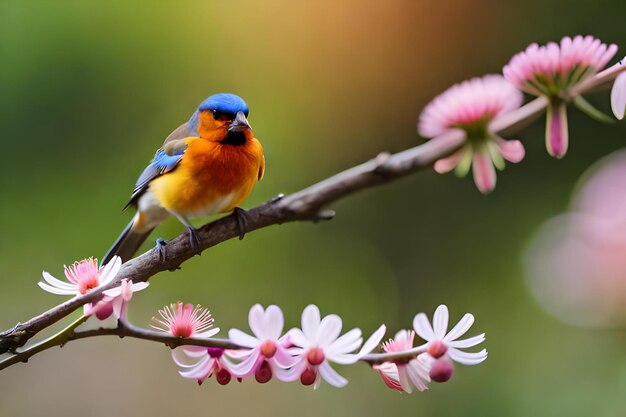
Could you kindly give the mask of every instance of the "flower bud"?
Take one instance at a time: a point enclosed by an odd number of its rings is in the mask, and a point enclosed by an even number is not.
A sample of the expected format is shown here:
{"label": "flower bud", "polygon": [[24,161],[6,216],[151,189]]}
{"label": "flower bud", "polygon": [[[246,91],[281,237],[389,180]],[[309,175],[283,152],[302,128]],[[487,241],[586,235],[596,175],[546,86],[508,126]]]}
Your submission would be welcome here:
{"label": "flower bud", "polygon": [[230,382],[231,378],[231,374],[225,369],[223,368],[218,371],[216,376],[217,382],[221,385],[226,385]]}
{"label": "flower bud", "polygon": [[303,372],[300,377],[300,382],[301,380],[302,385],[308,386],[314,384],[317,377],[317,372],[314,368],[308,367],[303,371]]}
{"label": "flower bud", "polygon": [[441,383],[448,381],[452,376],[454,370],[453,365],[451,361],[448,357],[444,356],[434,362],[431,369],[429,373],[431,380]]}
{"label": "flower bud", "polygon": [[255,378],[257,382],[262,383],[266,383],[271,380],[272,376],[272,372],[270,367],[268,363],[265,361],[263,361],[260,367],[256,370],[255,374]]}

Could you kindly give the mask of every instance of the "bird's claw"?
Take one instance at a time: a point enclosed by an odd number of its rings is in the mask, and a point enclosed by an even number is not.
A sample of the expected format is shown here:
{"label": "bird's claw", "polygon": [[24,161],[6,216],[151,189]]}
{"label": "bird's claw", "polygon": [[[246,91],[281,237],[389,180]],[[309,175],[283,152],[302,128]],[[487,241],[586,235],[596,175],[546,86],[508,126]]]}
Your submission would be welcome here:
{"label": "bird's claw", "polygon": [[247,211],[238,207],[234,207],[233,214],[237,223],[239,234],[239,240],[242,240],[246,234],[248,221],[248,216]]}
{"label": "bird's claw", "polygon": [[197,229],[188,226],[187,231],[189,235],[189,239],[190,245],[192,249],[195,253],[199,255],[201,254],[200,245],[200,240],[197,231]]}
{"label": "bird's claw", "polygon": [[158,253],[160,263],[161,262],[165,262],[165,261],[167,257],[167,251],[166,247],[167,243],[164,239],[160,238],[156,239],[156,249]]}

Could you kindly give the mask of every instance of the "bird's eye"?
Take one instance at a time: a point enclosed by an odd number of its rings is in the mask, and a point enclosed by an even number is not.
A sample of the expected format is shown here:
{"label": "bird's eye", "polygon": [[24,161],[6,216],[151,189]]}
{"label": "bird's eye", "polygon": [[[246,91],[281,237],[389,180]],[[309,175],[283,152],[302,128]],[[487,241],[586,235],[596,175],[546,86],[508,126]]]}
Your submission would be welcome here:
{"label": "bird's eye", "polygon": [[231,121],[235,119],[235,117],[236,117],[234,113],[226,112],[222,112],[217,110],[213,110],[212,115],[213,113],[213,118],[216,120],[227,120]]}

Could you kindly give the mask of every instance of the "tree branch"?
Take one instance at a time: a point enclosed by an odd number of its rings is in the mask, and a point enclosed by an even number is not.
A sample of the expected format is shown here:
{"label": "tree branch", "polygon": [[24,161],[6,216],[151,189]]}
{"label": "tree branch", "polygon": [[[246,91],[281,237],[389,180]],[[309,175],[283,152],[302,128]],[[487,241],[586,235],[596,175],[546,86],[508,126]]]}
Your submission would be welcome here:
{"label": "tree branch", "polygon": [[[45,350],[58,346],[62,347],[70,341],[99,336],[107,336],[130,337],[164,344],[172,349],[182,346],[200,346],[235,350],[250,349],[236,344],[227,339],[213,338],[186,338],[178,337],[162,332],[141,328],[120,320],[117,328],[102,328],[78,332],[74,331],[78,326],[87,320],[88,316],[82,316],[58,333],[38,343],[32,345],[19,352],[0,361],[0,370],[21,362],[26,362],[33,356]],[[406,351],[387,353],[372,353],[358,359],[371,365],[392,360],[410,360],[426,350],[426,345],[422,345]]]}
{"label": "tree branch", "polygon": [[[464,133],[460,130],[452,130],[423,144],[395,154],[381,153],[376,158],[337,174],[309,187],[283,198],[268,202],[252,209],[247,212],[247,232],[273,225],[296,221],[315,221],[332,218],[333,212],[321,209],[327,205],[360,190],[376,186],[416,172],[432,165],[435,161],[452,153],[464,143]],[[123,278],[136,282],[145,281],[159,272],[178,269],[182,263],[196,254],[189,244],[187,235],[183,234],[167,242],[167,259],[161,261],[157,251],[153,249],[125,263],[116,278],[106,286],[99,287],[84,295],[75,297],[0,334],[0,353],[13,352],[40,331],[62,319],[83,305],[101,297],[102,292],[118,285]],[[516,110],[494,120],[491,126],[496,133],[511,134],[516,132],[543,112],[549,102],[545,97],[539,97]],[[204,250],[239,235],[237,223],[233,216],[228,216],[202,226],[198,232],[200,249]],[[588,92],[601,84],[609,83],[626,70],[626,65],[618,63],[593,77],[577,87],[576,93]]]}

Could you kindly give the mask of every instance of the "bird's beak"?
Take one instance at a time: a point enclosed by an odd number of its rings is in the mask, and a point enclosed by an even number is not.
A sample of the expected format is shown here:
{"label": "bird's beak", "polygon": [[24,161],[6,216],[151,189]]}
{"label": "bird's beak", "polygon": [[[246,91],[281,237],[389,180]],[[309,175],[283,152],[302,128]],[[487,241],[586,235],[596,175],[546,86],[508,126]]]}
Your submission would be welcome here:
{"label": "bird's beak", "polygon": [[231,131],[236,132],[240,132],[248,129],[252,129],[244,113],[239,111],[236,115],[235,119],[232,121],[228,130]]}

